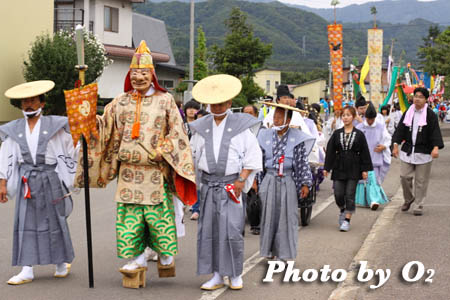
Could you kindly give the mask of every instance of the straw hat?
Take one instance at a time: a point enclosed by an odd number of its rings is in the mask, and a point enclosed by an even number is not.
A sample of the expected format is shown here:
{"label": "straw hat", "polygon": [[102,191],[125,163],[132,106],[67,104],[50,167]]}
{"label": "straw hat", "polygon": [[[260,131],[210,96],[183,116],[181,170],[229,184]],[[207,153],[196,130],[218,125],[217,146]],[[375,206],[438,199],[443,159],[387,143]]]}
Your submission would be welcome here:
{"label": "straw hat", "polygon": [[307,113],[307,111],[298,109],[299,108],[294,107],[284,104],[268,102],[261,102],[259,103],[267,105],[269,106],[278,107],[283,109],[295,111],[301,113]]}
{"label": "straw hat", "polygon": [[54,81],[48,80],[41,80],[37,81],[34,81],[21,84],[15,86],[7,90],[4,95],[8,98],[13,99],[24,99],[33,97],[38,96],[47,92],[51,90],[55,85]]}
{"label": "straw hat", "polygon": [[216,75],[209,76],[199,81],[194,87],[192,91],[193,98],[199,102],[205,104],[219,104],[231,100],[239,94],[242,88],[242,84],[240,80],[233,76],[225,74],[220,74]]}

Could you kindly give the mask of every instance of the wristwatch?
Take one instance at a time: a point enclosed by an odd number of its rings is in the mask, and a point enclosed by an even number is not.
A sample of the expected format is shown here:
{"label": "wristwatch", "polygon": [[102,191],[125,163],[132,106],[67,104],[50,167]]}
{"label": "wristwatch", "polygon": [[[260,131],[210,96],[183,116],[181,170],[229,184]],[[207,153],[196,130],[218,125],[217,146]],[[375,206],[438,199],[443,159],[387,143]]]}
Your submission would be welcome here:
{"label": "wristwatch", "polygon": [[246,181],[246,179],[240,176],[238,177],[238,181],[242,183]]}

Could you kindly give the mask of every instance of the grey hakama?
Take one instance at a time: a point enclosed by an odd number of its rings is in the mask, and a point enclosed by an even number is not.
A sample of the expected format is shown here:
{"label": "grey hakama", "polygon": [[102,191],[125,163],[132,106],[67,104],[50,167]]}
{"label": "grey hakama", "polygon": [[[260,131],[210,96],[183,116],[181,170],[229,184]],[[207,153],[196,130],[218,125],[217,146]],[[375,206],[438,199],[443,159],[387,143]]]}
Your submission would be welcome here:
{"label": "grey hakama", "polygon": [[[260,244],[260,255],[264,257],[270,257],[275,256],[281,259],[291,259],[295,258],[297,254],[298,234],[298,199],[301,185],[310,185],[312,177],[307,158],[314,144],[315,139],[297,129],[289,129],[286,134],[286,144],[276,143],[273,129],[264,129],[259,132],[258,140],[264,153],[265,174],[259,188],[259,195],[262,202],[262,208]],[[283,166],[283,176],[278,176],[278,164],[273,163],[278,159],[281,154],[285,154],[285,160]],[[302,157],[298,158],[294,154],[297,146],[303,147]],[[303,164],[303,166],[298,166],[299,169],[298,176],[293,177],[293,170],[294,164]]]}
{"label": "grey hakama", "polygon": [[226,184],[232,183],[238,178],[239,174],[234,174],[225,176],[231,139],[245,130],[261,122],[247,114],[229,114],[227,118],[221,142],[220,150],[217,162],[214,155],[212,129],[213,116],[207,116],[189,124],[192,131],[201,135],[205,141],[205,153],[208,166],[209,174],[204,172],[200,175],[202,183],[200,197],[200,215],[198,225],[197,256],[197,271],[198,275],[217,272],[222,276],[228,276],[235,277],[241,275],[243,270],[244,246],[244,240],[243,235],[245,223],[245,208],[242,203],[236,203],[230,199],[224,188]]}
{"label": "grey hakama", "polygon": [[[25,133],[26,119],[16,120],[0,127],[0,132],[9,137],[19,144],[20,149],[24,162],[19,165],[18,169],[20,181],[18,183],[14,222],[12,266],[25,266],[67,263],[71,263],[74,257],[74,252],[66,219],[72,210],[72,200],[68,197],[62,198],[68,191],[63,184],[55,170],[58,164],[50,165],[45,164],[45,156],[48,142],[58,131],[64,127],[68,128],[67,117],[41,116],[41,121],[38,146],[36,156],[36,164],[34,164],[27,142]],[[22,177],[26,177],[32,197],[24,200],[24,188]]]}

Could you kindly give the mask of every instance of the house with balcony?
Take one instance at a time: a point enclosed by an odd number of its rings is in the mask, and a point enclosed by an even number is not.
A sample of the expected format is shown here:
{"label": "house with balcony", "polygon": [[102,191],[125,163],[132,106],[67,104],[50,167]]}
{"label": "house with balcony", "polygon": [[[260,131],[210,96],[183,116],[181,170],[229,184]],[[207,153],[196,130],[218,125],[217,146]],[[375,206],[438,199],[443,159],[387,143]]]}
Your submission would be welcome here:
{"label": "house with balcony", "polygon": [[184,71],[176,67],[166,30],[164,22],[153,18],[133,13],[131,4],[144,2],[144,0],[55,0],[54,11],[54,30],[65,29],[72,29],[78,24],[82,24],[95,34],[104,45],[108,56],[114,61],[104,71],[98,82],[100,98],[111,99],[123,91],[124,80],[129,68],[130,63],[136,47],[142,39],[146,40],[151,50],[157,74],[162,85],[173,91],[180,78],[184,77]]}

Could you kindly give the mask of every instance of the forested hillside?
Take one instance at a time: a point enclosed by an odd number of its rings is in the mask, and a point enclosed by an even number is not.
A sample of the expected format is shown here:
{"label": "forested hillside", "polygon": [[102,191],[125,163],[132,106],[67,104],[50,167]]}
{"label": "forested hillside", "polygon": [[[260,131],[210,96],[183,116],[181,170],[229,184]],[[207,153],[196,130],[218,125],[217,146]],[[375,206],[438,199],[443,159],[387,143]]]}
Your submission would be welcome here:
{"label": "forested hillside", "polygon": [[[196,25],[202,25],[205,32],[208,46],[215,44],[222,45],[225,32],[224,20],[229,16],[232,7],[238,7],[248,15],[248,22],[253,25],[255,35],[265,42],[273,44],[273,54],[267,63],[267,67],[273,67],[288,71],[305,71],[320,68],[326,68],[329,60],[326,27],[328,23],[325,19],[313,13],[285,5],[279,2],[261,3],[233,0],[208,0],[210,1],[196,3],[195,9]],[[142,13],[165,21],[176,59],[179,65],[188,65],[189,37],[189,2],[170,2],[135,4],[134,8],[136,12]],[[378,23],[379,27],[385,30],[385,45],[391,45],[391,39],[395,37],[394,56],[399,57],[403,49],[406,53],[403,57],[405,61],[417,62],[416,53],[418,45],[422,44],[422,37],[426,36],[430,22],[423,20],[414,20],[407,25],[403,24],[396,25],[385,23]],[[344,24],[344,54],[347,64],[355,60],[362,62],[367,52],[367,28],[371,27],[373,23],[350,23]],[[306,47],[303,52],[303,43]],[[386,54],[389,49],[385,47]]]}

